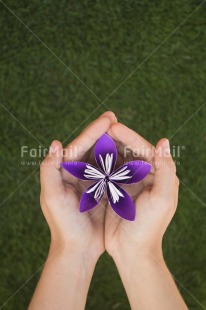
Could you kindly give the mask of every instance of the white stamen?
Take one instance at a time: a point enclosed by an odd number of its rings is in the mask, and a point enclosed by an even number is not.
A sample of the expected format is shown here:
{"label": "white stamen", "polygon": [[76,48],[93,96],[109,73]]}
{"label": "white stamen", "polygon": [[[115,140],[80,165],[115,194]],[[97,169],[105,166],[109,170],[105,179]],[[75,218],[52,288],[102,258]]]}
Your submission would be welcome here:
{"label": "white stamen", "polygon": [[101,155],[99,155],[100,161],[104,172],[106,172],[106,171],[103,159]]}
{"label": "white stamen", "polygon": [[105,165],[106,173],[108,173],[109,163],[110,156],[111,155],[107,154],[105,160]]}
{"label": "white stamen", "polygon": [[105,190],[105,187],[106,183],[103,179],[102,181],[97,188],[95,193],[94,198],[97,200],[101,199],[102,196]]}
{"label": "white stamen", "polygon": [[101,179],[98,183],[97,183],[92,187],[88,190],[87,189],[86,193],[90,193],[94,191],[100,184],[102,181]]}
{"label": "white stamen", "polygon": [[85,169],[84,174],[85,172],[84,176],[89,179],[102,179],[104,178],[104,174],[102,173],[98,170],[91,166],[87,165],[87,167],[86,165],[87,169]]}
{"label": "white stamen", "polygon": [[106,174],[110,174],[112,166],[113,160],[113,152],[111,155],[108,153],[107,153],[105,158],[105,162],[103,159],[101,155],[99,155],[99,158],[103,169]]}
{"label": "white stamen", "polygon": [[108,155],[107,164],[107,174],[110,174],[112,166],[113,160],[113,152],[111,155],[107,154]]}
{"label": "white stamen", "polygon": [[94,196],[94,198],[98,201],[100,200],[105,190],[106,183],[105,180],[101,180],[92,187],[88,190],[87,189],[86,193],[90,193],[94,191],[95,191]]}
{"label": "white stamen", "polygon": [[125,166],[119,170],[115,173],[112,174],[114,177],[117,173],[118,175],[121,171],[122,172],[128,168],[128,166]]}
{"label": "white stamen", "polygon": [[126,180],[131,178],[131,176],[127,176],[123,177],[115,177],[109,178],[113,181],[121,181]]}
{"label": "white stamen", "polygon": [[119,201],[119,197],[124,197],[124,196],[119,190],[113,183],[109,181],[108,184],[111,195],[113,202],[114,203],[118,202]]}
{"label": "white stamen", "polygon": [[115,181],[121,180],[125,180],[130,178],[133,176],[128,176],[128,172],[129,173],[132,171],[128,169],[129,170],[125,170],[129,167],[127,166],[126,166],[124,167],[112,175],[110,177],[111,180],[117,180]]}

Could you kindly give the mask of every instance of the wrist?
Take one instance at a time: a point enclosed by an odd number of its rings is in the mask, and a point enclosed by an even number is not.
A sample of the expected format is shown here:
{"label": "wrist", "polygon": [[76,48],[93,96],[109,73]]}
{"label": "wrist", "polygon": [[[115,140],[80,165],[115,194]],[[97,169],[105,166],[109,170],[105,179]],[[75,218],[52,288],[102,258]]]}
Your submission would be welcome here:
{"label": "wrist", "polygon": [[60,233],[56,233],[55,231],[51,230],[50,235],[51,239],[51,243],[50,248],[55,251],[57,250],[58,251],[67,253],[72,251],[76,254],[81,256],[90,257],[90,260],[95,261],[97,261],[101,255],[105,250],[103,239],[97,238],[95,238],[94,234],[92,237],[87,235],[86,233],[82,235],[75,234],[69,233],[66,234],[62,232]]}
{"label": "wrist", "polygon": [[87,249],[87,251],[74,244],[66,242],[54,240],[52,238],[50,245],[48,259],[52,259],[54,257],[58,257],[56,258],[62,261],[64,260],[67,261],[73,261],[85,270],[92,271],[92,273],[94,269],[98,259],[100,255],[99,255],[95,252],[91,250]]}
{"label": "wrist", "polygon": [[[160,263],[160,264],[164,262],[162,247],[161,243],[159,243],[154,246],[144,245],[145,246],[134,244],[136,245],[128,245],[123,248],[120,247],[119,249],[112,254],[112,257],[118,269],[122,269],[122,267],[128,269],[132,269],[134,265],[138,267],[139,264],[140,266],[145,262],[153,262],[155,261]],[[126,260],[127,264],[125,266],[125,262]]]}
{"label": "wrist", "polygon": [[119,253],[119,255],[114,255],[113,259],[117,268],[127,293],[128,295],[131,290],[131,283],[136,283],[137,279],[137,274],[140,282],[149,276],[148,274],[149,270],[153,270],[159,268],[165,268],[165,264],[161,248],[155,251],[154,253],[149,250],[151,249],[141,248],[136,251],[131,252],[133,253]]}

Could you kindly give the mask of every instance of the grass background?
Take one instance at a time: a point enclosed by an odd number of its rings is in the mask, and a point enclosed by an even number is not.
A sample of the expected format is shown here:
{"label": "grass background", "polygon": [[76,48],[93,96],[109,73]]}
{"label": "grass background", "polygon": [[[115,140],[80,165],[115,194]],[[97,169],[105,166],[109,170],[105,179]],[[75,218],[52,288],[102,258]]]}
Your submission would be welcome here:
{"label": "grass background", "polygon": [[[24,1],[5,0],[4,5],[0,0],[0,40],[1,44],[0,75],[1,174],[0,183],[1,210],[0,219],[0,309],[26,309],[40,275],[40,271],[31,276],[45,261],[49,244],[49,232],[39,207],[39,173],[38,166],[21,165],[21,146],[26,144],[29,148],[48,147],[53,139],[66,140],[64,144],[70,141],[93,119],[104,111],[109,109],[115,112],[121,121],[138,132],[154,144],[163,136],[170,138],[172,147],[176,145],[184,146],[179,159],[178,174],[185,185],[181,184],[178,210],[164,238],[164,248],[165,258],[172,273],[178,280],[177,284],[190,309],[206,309],[206,246],[206,211],[205,170],[206,136],[205,122],[206,116],[206,66],[205,57],[206,35],[206,8],[205,3],[191,15],[201,2],[192,0],[172,1],[161,0],[117,1],[63,1],[38,0]],[[119,277],[111,258],[105,254],[98,263],[88,296],[87,309],[129,309],[129,305]],[[136,68],[135,73],[110,96],[114,89]],[[170,36],[176,27],[189,16],[188,20]],[[77,79],[71,70],[89,87],[90,91]],[[24,160],[39,160],[28,156]],[[98,106],[108,95],[104,105]],[[163,41],[163,43],[151,56],[151,54]],[[20,121],[27,129],[21,126]]]}

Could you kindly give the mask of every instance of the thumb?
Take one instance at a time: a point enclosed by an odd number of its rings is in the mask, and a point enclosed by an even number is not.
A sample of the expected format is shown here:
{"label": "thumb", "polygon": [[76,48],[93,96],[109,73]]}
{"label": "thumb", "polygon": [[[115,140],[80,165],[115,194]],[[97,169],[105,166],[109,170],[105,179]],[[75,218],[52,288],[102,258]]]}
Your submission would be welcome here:
{"label": "thumb", "polygon": [[60,165],[62,161],[62,155],[63,150],[61,142],[54,140],[51,145],[48,154],[41,164],[40,169],[41,190],[45,198],[49,198],[56,197],[64,193],[64,186],[62,180],[60,169]]}
{"label": "thumb", "polygon": [[152,191],[157,193],[158,195],[165,196],[174,196],[174,191],[176,179],[176,167],[174,162],[170,153],[170,147],[169,140],[168,140],[164,138],[160,140],[157,144],[155,151],[154,163],[155,165],[154,183]]}

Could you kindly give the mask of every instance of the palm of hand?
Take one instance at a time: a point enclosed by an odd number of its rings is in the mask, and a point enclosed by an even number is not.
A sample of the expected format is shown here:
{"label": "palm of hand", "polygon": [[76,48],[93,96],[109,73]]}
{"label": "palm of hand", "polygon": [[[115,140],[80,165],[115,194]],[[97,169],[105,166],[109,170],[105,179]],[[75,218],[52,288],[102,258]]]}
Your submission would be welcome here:
{"label": "palm of hand", "polygon": [[[132,198],[135,203],[136,209],[136,217],[134,222],[129,222],[119,217],[111,210],[110,206],[108,206],[106,214],[105,229],[105,241],[106,249],[110,254],[118,250],[120,246],[128,243],[129,239],[131,243],[136,240],[141,240],[142,236],[146,237],[146,228],[149,224],[147,222],[151,216],[149,215],[151,208],[151,192],[150,190],[153,183],[153,172],[151,172],[146,178],[139,182],[134,184],[126,185],[122,185],[122,186]],[[118,159],[117,166],[121,166],[125,162],[136,160],[140,160],[142,159],[137,157],[131,152],[124,155],[124,145],[120,142],[117,143],[118,155]]]}
{"label": "palm of hand", "polygon": [[[88,241],[93,246],[99,249],[102,253],[104,250],[104,229],[105,207],[107,202],[106,198],[103,198],[99,205],[93,210],[86,212],[80,214],[79,207],[79,203],[82,195],[86,190],[93,182],[80,180],[74,177],[65,171],[62,171],[62,177],[65,189],[65,193],[63,203],[67,210],[67,215],[65,215],[65,225],[69,231],[69,233],[71,232],[75,239],[78,238],[78,243],[85,245]],[[94,160],[93,152],[93,148],[86,153],[84,155],[79,161],[83,161],[95,165]]]}

